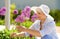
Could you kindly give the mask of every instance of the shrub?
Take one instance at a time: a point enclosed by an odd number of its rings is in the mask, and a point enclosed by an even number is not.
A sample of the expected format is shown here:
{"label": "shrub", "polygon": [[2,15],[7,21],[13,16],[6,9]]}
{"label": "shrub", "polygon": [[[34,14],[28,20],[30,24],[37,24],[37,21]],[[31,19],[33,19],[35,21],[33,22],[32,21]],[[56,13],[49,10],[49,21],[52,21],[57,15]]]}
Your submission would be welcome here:
{"label": "shrub", "polygon": [[[2,31],[0,31],[0,39],[30,39],[29,35],[28,37],[17,37],[11,38],[10,35],[12,32],[16,32],[16,30],[10,30],[6,29]],[[34,39],[34,37],[30,38],[33,39]]]}

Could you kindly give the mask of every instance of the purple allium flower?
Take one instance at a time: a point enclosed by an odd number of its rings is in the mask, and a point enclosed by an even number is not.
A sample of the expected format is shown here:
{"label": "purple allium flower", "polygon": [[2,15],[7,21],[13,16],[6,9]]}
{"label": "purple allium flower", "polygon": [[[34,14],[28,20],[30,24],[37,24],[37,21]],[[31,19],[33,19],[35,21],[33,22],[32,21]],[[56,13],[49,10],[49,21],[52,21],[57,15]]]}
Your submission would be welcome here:
{"label": "purple allium flower", "polygon": [[6,13],[6,7],[3,7],[1,8],[3,12],[4,10]]}
{"label": "purple allium flower", "polygon": [[35,18],[32,18],[31,21],[34,22],[35,20]]}
{"label": "purple allium flower", "polygon": [[34,22],[36,20],[37,16],[35,13],[31,18],[31,21]]}
{"label": "purple allium flower", "polygon": [[18,10],[14,10],[13,14],[14,12],[14,14],[18,14]]}
{"label": "purple allium flower", "polygon": [[22,15],[23,13],[26,18],[30,18],[30,14],[31,10],[29,6],[27,6],[23,9],[25,10],[22,10]]}
{"label": "purple allium flower", "polygon": [[24,15],[24,17],[28,20],[30,18],[30,14],[28,13],[24,13],[24,12],[20,15]]}
{"label": "purple allium flower", "polygon": [[14,20],[17,22],[24,22],[25,20],[23,15],[18,15],[16,19]]}
{"label": "purple allium flower", "polygon": [[0,15],[5,15],[6,11],[6,7],[4,7],[0,9]]}
{"label": "purple allium flower", "polygon": [[24,22],[24,21],[29,19],[30,18],[30,14],[31,10],[29,6],[27,6],[22,10],[21,15],[17,16],[18,17],[14,20],[17,22]]}
{"label": "purple allium flower", "polygon": [[2,13],[2,10],[0,8],[0,13]]}
{"label": "purple allium flower", "polygon": [[31,10],[29,6],[27,6],[23,9],[27,12],[25,13],[30,13]]}
{"label": "purple allium flower", "polygon": [[0,8],[0,16],[2,12]]}

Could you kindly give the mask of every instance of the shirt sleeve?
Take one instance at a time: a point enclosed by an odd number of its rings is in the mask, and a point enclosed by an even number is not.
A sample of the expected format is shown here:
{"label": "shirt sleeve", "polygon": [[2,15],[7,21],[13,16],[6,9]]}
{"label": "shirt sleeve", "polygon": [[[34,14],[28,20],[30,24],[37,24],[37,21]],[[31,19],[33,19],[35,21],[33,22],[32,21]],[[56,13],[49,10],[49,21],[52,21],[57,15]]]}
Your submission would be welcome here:
{"label": "shirt sleeve", "polygon": [[40,27],[40,20],[36,20],[31,26],[29,29],[36,30]]}
{"label": "shirt sleeve", "polygon": [[49,22],[51,23],[47,23],[44,27],[45,28],[39,31],[42,37],[48,34],[49,34],[54,30],[55,22]]}
{"label": "shirt sleeve", "polygon": [[[31,25],[32,26],[28,28],[30,29],[35,30],[38,28],[40,22],[41,21],[37,20]],[[25,32],[25,35],[27,36],[31,35],[29,33]]]}

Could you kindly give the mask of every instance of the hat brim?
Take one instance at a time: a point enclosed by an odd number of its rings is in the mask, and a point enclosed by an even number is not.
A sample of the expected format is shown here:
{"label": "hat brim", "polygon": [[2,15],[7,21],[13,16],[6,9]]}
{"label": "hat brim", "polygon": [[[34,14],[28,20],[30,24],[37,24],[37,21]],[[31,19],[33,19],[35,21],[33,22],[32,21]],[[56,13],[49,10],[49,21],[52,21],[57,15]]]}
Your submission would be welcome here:
{"label": "hat brim", "polygon": [[36,13],[37,13],[36,10],[38,7],[37,6],[33,6],[32,8],[31,6],[31,10],[32,10]]}
{"label": "hat brim", "polygon": [[47,16],[49,15],[45,13],[40,7],[34,6],[30,8],[32,9],[30,10],[32,10],[36,13],[37,13],[36,9],[39,8],[40,8],[45,15]]}

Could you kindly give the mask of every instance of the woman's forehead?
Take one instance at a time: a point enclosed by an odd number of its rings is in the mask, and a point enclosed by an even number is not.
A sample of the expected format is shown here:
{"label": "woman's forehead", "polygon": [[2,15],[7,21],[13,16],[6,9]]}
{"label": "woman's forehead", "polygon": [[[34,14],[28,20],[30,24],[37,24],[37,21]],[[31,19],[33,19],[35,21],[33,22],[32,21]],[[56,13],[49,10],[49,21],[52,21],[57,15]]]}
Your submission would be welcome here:
{"label": "woman's forehead", "polygon": [[39,13],[43,13],[41,9],[40,8],[36,8],[36,11]]}

